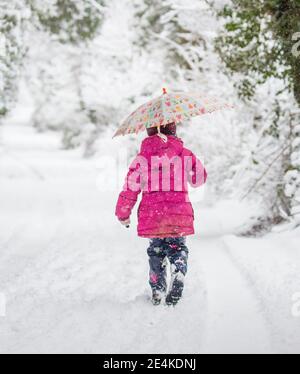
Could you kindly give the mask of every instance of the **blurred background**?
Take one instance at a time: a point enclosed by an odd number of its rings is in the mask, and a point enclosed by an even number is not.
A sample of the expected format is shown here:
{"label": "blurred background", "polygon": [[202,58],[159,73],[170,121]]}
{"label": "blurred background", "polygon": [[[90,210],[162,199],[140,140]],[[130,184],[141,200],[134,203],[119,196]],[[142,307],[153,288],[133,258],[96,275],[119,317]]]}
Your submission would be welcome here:
{"label": "blurred background", "polygon": [[[223,113],[197,119],[193,125],[182,126],[180,133],[186,141],[205,161],[209,170],[209,193],[212,200],[231,196],[237,199],[254,199],[261,207],[256,230],[267,229],[275,223],[287,220],[293,226],[299,224],[300,150],[299,104],[300,100],[300,26],[300,5],[298,1],[275,0],[233,1],[217,0],[2,0],[0,8],[0,118],[1,124],[16,124],[30,126],[38,132],[56,132],[60,134],[61,146],[66,149],[81,148],[82,157],[91,157],[99,151],[98,138],[110,138],[122,119],[140,104],[159,94],[164,86],[169,90],[197,91],[220,97],[234,104],[236,108],[230,113]],[[132,136],[127,146],[135,153],[139,145]]]}

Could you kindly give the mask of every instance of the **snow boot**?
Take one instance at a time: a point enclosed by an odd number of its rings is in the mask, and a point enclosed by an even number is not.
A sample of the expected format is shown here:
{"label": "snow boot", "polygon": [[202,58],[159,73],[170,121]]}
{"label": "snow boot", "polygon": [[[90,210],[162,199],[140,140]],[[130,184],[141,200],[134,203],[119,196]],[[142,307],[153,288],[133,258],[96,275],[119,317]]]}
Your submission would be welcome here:
{"label": "snow boot", "polygon": [[166,297],[166,301],[165,299],[167,305],[171,305],[175,306],[178,302],[182,296],[184,285],[184,281],[183,283],[184,275],[180,272],[178,272],[173,275],[172,286],[170,291]]}
{"label": "snow boot", "polygon": [[161,291],[157,290],[152,290],[152,298],[151,300],[153,305],[159,305],[161,303],[162,297],[163,296]]}

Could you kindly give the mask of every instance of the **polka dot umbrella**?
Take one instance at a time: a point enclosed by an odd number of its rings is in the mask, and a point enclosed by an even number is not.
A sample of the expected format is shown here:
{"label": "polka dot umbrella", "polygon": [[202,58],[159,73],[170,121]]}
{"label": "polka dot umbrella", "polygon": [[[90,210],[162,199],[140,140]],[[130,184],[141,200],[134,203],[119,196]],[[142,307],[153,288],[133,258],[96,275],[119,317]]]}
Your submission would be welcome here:
{"label": "polka dot umbrella", "polygon": [[142,105],[129,115],[117,130],[113,137],[127,134],[136,133],[136,134],[150,127],[159,127],[173,122],[178,123],[185,121],[192,117],[202,115],[226,108],[232,108],[232,105],[216,98],[194,93],[188,93],[180,92],[168,93],[164,87],[162,95]]}

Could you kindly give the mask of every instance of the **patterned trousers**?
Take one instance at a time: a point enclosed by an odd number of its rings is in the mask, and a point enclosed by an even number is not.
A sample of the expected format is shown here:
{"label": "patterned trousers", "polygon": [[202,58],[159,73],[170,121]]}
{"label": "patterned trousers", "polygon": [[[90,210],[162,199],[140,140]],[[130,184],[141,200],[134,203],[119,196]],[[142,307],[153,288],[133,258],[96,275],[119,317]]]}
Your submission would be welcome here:
{"label": "patterned trousers", "polygon": [[150,245],[147,250],[149,258],[150,271],[149,274],[149,283],[152,289],[153,290],[166,291],[167,286],[166,283],[166,276],[165,259],[167,257],[171,265],[171,270],[172,278],[176,276],[178,278],[182,281],[182,288],[183,286],[183,280],[187,270],[188,249],[185,244],[186,242],[186,237],[177,237],[175,238],[162,238],[164,239],[156,238],[150,239]]}

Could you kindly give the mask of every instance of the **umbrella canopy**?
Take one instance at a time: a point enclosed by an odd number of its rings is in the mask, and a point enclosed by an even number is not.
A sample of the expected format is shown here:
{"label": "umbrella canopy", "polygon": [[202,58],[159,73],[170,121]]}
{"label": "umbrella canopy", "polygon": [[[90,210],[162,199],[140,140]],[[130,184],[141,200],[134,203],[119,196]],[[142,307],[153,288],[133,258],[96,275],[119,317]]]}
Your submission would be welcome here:
{"label": "umbrella canopy", "polygon": [[188,119],[192,117],[209,113],[226,108],[232,108],[232,105],[216,98],[194,93],[187,93],[181,92],[167,93],[165,88],[163,90],[163,94],[160,96],[140,106],[126,118],[114,135],[115,136],[133,133],[137,133],[151,127],[159,127],[173,122],[178,123]]}

